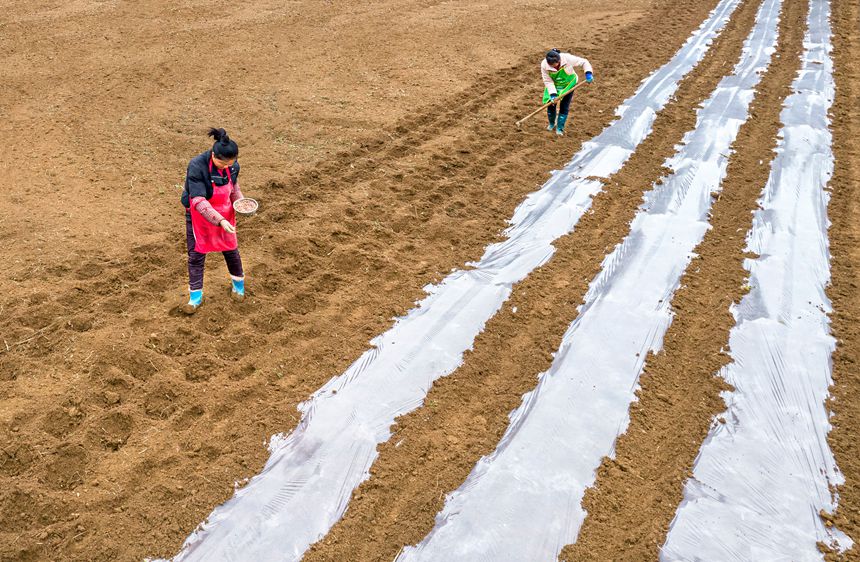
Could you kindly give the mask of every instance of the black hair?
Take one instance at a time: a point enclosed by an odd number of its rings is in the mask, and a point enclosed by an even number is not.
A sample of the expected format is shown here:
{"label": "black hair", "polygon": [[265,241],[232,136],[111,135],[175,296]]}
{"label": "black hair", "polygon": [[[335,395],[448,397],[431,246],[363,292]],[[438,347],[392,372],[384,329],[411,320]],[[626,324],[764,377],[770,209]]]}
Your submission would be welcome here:
{"label": "black hair", "polygon": [[547,52],[546,57],[547,62],[551,63],[560,61],[560,56],[561,50],[554,48]]}
{"label": "black hair", "polygon": [[224,128],[210,128],[208,135],[215,139],[212,150],[215,157],[225,160],[229,160],[237,157],[239,152],[238,146],[235,141],[230,139]]}

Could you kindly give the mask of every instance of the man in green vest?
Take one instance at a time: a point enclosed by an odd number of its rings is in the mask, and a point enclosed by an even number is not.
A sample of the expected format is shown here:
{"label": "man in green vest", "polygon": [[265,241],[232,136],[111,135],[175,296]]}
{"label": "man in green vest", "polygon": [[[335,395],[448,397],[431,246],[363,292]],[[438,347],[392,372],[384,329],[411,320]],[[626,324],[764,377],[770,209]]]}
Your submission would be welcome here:
{"label": "man in green vest", "polygon": [[563,52],[557,49],[552,49],[546,55],[545,59],[541,64],[541,73],[545,88],[543,96],[543,104],[561,98],[560,103],[553,103],[547,107],[547,113],[549,124],[547,130],[556,132],[557,136],[563,136],[573,94],[566,95],[577,83],[579,79],[574,68],[579,67],[585,71],[585,78],[588,83],[593,82],[593,68],[587,59]]}

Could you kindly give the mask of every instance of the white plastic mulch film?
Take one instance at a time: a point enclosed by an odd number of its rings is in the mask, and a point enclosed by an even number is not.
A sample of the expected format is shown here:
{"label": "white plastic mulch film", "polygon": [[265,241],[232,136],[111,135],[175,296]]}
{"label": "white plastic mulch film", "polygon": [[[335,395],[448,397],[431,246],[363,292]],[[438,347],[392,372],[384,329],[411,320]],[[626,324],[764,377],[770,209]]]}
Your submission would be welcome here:
{"label": "white plastic mulch film", "polygon": [[661,554],[661,560],[823,561],[817,542],[838,549],[850,548],[851,540],[837,530],[826,526],[819,513],[834,511],[837,502],[830,488],[843,482],[826,440],[830,426],[825,405],[831,380],[831,356],[835,343],[829,332],[830,303],[823,291],[830,280],[826,186],[834,170],[828,114],[834,96],[828,0],[811,0],[802,66],[781,113],[783,125],[769,179],[760,198],[746,249],[760,257],[746,260],[751,290],[732,311],[737,323],[730,333],[731,363],[719,373],[735,390],[723,394],[728,410],[717,419],[701,449]]}
{"label": "white plastic mulch film", "polygon": [[537,389],[525,395],[521,406],[511,414],[511,424],[494,453],[480,460],[463,485],[449,496],[432,532],[418,545],[405,548],[397,562],[493,560],[497,561],[556,560],[563,547],[575,541],[585,515],[580,502],[603,457],[611,454],[618,435],[626,431],[628,412],[647,353],[658,350],[671,320],[670,300],[707,229],[713,193],[719,191],[726,170],[731,146],[747,116],[762,74],[766,71],[777,44],[781,0],[764,0],[732,74],[724,78],[698,112],[696,128],[685,136],[678,153],[665,163],[673,172],[647,194],[625,240],[605,259],[601,273],[593,280],[578,317],[569,328],[549,370],[541,374]]}
{"label": "white plastic mulch film", "polygon": [[270,442],[271,455],[263,470],[227,502],[217,508],[186,541],[176,560],[298,560],[311,544],[320,539],[343,514],[354,489],[367,478],[378,444],[387,441],[395,418],[420,406],[433,381],[454,371],[486,323],[510,296],[512,286],[553,256],[553,240],[572,231],[581,216],[590,208],[592,197],[604,188],[600,180],[618,171],[650,132],[654,119],[675,92],[681,79],[699,63],[714,39],[724,27],[740,0],[722,0],[701,27],[692,35],[672,60],[645,79],[635,94],[617,109],[618,119],[585,145],[570,163],[516,209],[505,241],[489,246],[471,271],[455,271],[438,284],[427,288],[429,295],[387,332],[371,341],[373,346],[343,374],[331,380],[300,407],[303,415],[300,424],[289,436],[277,435]]}

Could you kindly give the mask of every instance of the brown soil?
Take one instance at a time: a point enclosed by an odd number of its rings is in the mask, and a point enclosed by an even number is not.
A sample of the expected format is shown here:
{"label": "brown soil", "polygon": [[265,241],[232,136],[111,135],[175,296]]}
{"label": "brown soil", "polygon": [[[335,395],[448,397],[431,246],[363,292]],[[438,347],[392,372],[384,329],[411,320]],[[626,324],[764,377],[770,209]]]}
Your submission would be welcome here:
{"label": "brown soil", "polygon": [[[368,339],[390,326],[392,317],[409,309],[425,284],[479,254],[497,236],[518,202],[612,118],[612,110],[701,21],[706,7],[687,1],[666,18],[668,2],[629,2],[622,9],[607,1],[576,2],[577,24],[562,46],[596,59],[614,43],[592,94],[581,94],[568,138],[558,140],[542,131],[539,119],[518,133],[510,124],[533,107],[538,96],[537,63],[549,36],[557,33],[557,14],[541,3],[447,5],[431,2],[297,6],[271,1],[246,2],[224,14],[213,1],[168,8],[158,2],[123,4],[79,0],[58,6],[46,1],[6,3],[0,47],[9,55],[0,71],[0,114],[3,137],[16,139],[3,166],[14,211],[0,216],[4,264],[0,325],[0,558],[116,560],[170,554],[214,506],[231,496],[234,482],[257,473],[268,454],[262,443],[272,434],[294,428],[297,404],[362,353]],[[222,265],[210,262],[206,305],[190,320],[176,314],[185,286],[181,213],[177,187],[188,159],[208,146],[203,134],[207,125],[224,125],[241,144],[244,193],[263,201],[263,210],[238,226],[249,277],[249,299],[231,305]],[[658,46],[641,39],[661,18],[667,39]],[[345,79],[334,69],[348,69],[347,98],[338,93]],[[640,40],[620,49],[620,39],[633,31]]]}
{"label": "brown soil", "polygon": [[770,173],[783,101],[791,92],[791,84],[799,67],[808,1],[785,3],[782,13],[779,48],[759,86],[747,120],[736,140],[721,195],[712,208],[711,229],[695,251],[699,257],[691,263],[671,303],[676,316],[665,337],[663,351],[648,357],[637,401],[631,407],[629,428],[616,442],[614,459],[604,458],[594,487],[587,490],[582,504],[588,514],[575,545],[566,547],[560,558],[566,560],[655,560],[683,495],[683,486],[714,417],[726,408],[719,394],[727,385],[714,374],[730,360],[722,350],[728,349],[729,330],[735,325],[728,307],[742,298],[748,273],[742,266],[747,233],[752,225],[752,212]]}
{"label": "brown soil", "polygon": [[[588,0],[563,4],[429,1],[308,3],[254,0],[229,6],[210,0],[155,2],[10,0],[0,23],[0,138],[11,139],[3,166],[8,189],[0,215],[1,258],[7,266],[0,293],[0,560],[130,560],[174,554],[187,534],[217,505],[232,496],[234,483],[258,473],[268,455],[264,443],[274,433],[292,431],[299,417],[295,406],[348,365],[422,295],[421,287],[482,254],[483,247],[497,239],[516,205],[612,119],[613,110],[650,72],[671,57],[717,0]],[[385,443],[369,480],[354,493],[347,515],[307,557],[318,560],[390,560],[401,546],[423,539],[447,492],[458,487],[479,457],[492,451],[507,425],[507,415],[536,384],[607,251],[622,239],[642,196],[695,118],[694,110],[735,62],[759,2],[746,0],[714,48],[656,121],[655,130],[546,265],[517,287],[509,303],[488,325],[460,370],[435,384],[423,408],[397,420],[398,449]],[[619,442],[619,462],[603,464],[596,489],[589,494],[581,557],[652,559],[711,415],[722,407],[713,373],[726,359],[712,352],[727,340],[729,302],[740,295],[742,241],[766,166],[750,166],[755,159],[770,160],[778,108],[794,71],[804,3],[790,3],[783,28],[792,38],[763,84],[752,119],[743,131],[698,264],[674,302],[678,315],[666,340],[666,353],[651,358],[629,434]],[[836,352],[833,448],[846,479],[837,516],[839,526],[858,538],[858,380],[858,256],[857,59],[857,3],[835,0],[838,96],[834,114],[838,160],[831,206]],[[205,128],[224,125],[241,146],[243,192],[262,203],[256,217],[239,217],[239,237],[248,275],[248,299],[232,304],[226,274],[217,255],[209,259],[205,305],[190,319],[177,313],[185,293],[184,234],[178,191],[188,159],[206,148]],[[518,132],[511,124],[534,107],[540,90],[536,63],[551,44],[583,54],[596,63],[597,84],[577,92],[567,138],[546,134],[540,115]],[[557,23],[564,10],[573,15],[568,32]],[[654,451],[656,434],[672,447]],[[623,471],[654,476],[645,483]]]}
{"label": "brown soil", "polygon": [[742,42],[751,28],[759,3],[749,1],[743,5],[697,69],[683,82],[673,101],[658,116],[652,133],[621,171],[610,180],[608,189],[595,198],[591,212],[583,217],[572,234],[556,241],[557,250],[551,261],[516,287],[509,302],[488,324],[465,359],[463,366],[450,376],[435,383],[422,408],[399,418],[393,439],[379,447],[380,455],[371,469],[371,478],[356,489],[345,517],[314,548],[305,560],[391,560],[401,547],[420,541],[432,528],[435,515],[443,505],[445,494],[461,485],[479,458],[492,452],[507,427],[509,413],[520,404],[522,395],[535,386],[537,373],[546,370],[593,277],[599,272],[604,255],[622,240],[646,190],[663,174],[662,163],[673,154],[684,134],[696,124],[695,108],[710,95],[722,76],[740,56]]}
{"label": "brown soil", "polygon": [[[857,542],[860,537],[860,440],[857,435],[860,424],[860,308],[860,183],[860,152],[856,143],[860,135],[860,34],[860,7],[855,1],[835,0],[833,4],[834,48],[834,61],[839,70],[836,74],[836,98],[832,112],[836,165],[831,183],[832,197],[829,207],[832,265],[832,284],[828,293],[833,305],[832,329],[838,345],[834,358],[834,383],[830,405],[834,413],[830,444],[847,483],[838,489],[839,501],[834,524]],[[855,546],[852,559],[860,559],[860,550]],[[831,554],[829,559],[838,560],[838,556]]]}

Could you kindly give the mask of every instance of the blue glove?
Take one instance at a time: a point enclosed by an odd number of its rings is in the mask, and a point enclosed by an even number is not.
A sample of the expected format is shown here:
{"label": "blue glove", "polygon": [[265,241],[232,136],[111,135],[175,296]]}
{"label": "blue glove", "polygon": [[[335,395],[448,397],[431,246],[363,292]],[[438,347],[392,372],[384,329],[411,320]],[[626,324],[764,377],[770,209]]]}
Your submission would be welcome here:
{"label": "blue glove", "polygon": [[593,73],[589,71],[588,70],[585,74],[586,82],[590,83],[593,82]]}
{"label": "blue glove", "polygon": [[550,94],[550,101],[553,102],[558,98],[558,94],[556,93],[552,93],[554,94]]}

